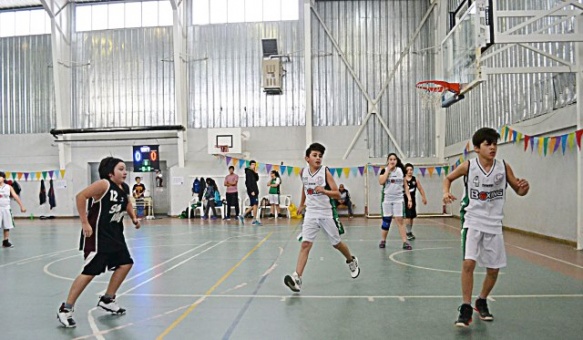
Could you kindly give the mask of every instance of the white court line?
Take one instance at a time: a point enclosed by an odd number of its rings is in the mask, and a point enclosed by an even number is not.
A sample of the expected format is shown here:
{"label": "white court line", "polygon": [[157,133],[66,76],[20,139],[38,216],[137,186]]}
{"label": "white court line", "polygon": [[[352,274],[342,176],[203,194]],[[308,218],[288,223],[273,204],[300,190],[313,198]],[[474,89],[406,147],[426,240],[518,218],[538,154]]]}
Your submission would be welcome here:
{"label": "white court line", "polygon": [[[448,270],[419,266],[410,264],[396,260],[394,256],[399,254],[412,252],[415,251],[433,250],[454,249],[451,247],[441,247],[439,248],[420,248],[422,249],[417,248],[412,250],[403,250],[392,253],[389,257],[390,260],[398,264],[419,269],[421,269],[440,272],[451,273],[461,274],[461,271]],[[487,272],[475,272],[475,274],[480,274],[484,275]],[[499,272],[500,275],[504,274],[503,272]]]}
{"label": "white court line", "polygon": [[[290,298],[313,299],[365,299],[372,302],[376,299],[395,299],[399,300],[406,299],[459,299],[461,295],[361,295],[310,295],[301,295],[297,294],[291,295],[264,295],[242,294],[243,295],[219,294],[206,296],[205,294],[160,294],[138,293],[132,293],[125,296],[137,296],[148,297],[189,298],[206,297],[210,299],[217,298],[221,298],[246,299],[251,298],[274,299],[280,300]],[[525,294],[523,295],[493,295],[492,297],[497,299],[512,298],[583,298],[583,294]]]}
{"label": "white court line", "polygon": [[7,263],[0,265],[0,268],[11,265],[18,265],[22,263],[23,262],[38,260],[43,259],[46,257],[51,257],[58,254],[65,252],[72,251],[77,249],[79,248],[73,248],[71,249],[64,250],[43,254],[42,254],[27,258]]}
{"label": "white court line", "polygon": [[87,312],[88,316],[88,322],[92,331],[93,331],[93,334],[97,340],[105,340],[105,339],[100,333],[99,335],[99,330],[96,324],[95,320],[92,315],[92,311],[96,310],[97,308],[98,307],[94,307]]}
{"label": "white court line", "polygon": [[[505,244],[530,253],[543,257],[562,263],[568,265],[581,269],[583,269],[583,266],[578,265],[571,262],[570,262],[553,257],[539,252],[515,245],[505,241]],[[439,222],[435,221],[431,221],[434,223],[449,227],[455,229],[459,230],[461,229]]]}

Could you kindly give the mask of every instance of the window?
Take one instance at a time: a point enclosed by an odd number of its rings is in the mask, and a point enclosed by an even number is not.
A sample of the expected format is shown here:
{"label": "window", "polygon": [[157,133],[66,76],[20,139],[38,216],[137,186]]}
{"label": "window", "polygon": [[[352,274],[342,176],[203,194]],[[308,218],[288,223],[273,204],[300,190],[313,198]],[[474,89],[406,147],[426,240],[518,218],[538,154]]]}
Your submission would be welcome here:
{"label": "window", "polygon": [[115,3],[85,5],[79,4],[75,9],[75,28],[77,32],[96,30],[142,27],[173,26],[173,13],[171,5],[168,1],[143,1],[141,2]]}
{"label": "window", "polygon": [[299,20],[299,0],[193,0],[192,8],[193,14],[193,25],[220,24],[229,23],[252,22],[295,20]]}
{"label": "window", "polygon": [[50,34],[51,30],[50,21],[49,17],[43,9],[37,9],[33,10],[26,10],[14,11],[0,12],[0,37],[23,36],[45,34]]}

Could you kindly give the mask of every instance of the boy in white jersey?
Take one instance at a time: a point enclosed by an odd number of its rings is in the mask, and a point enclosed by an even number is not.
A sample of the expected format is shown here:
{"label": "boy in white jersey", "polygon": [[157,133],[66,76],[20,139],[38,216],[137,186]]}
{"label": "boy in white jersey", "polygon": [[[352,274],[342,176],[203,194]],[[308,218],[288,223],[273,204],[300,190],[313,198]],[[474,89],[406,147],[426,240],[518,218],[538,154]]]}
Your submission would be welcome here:
{"label": "boy in white jersey", "polygon": [[10,204],[10,197],[12,196],[19,205],[22,213],[26,212],[26,209],[22,203],[19,197],[16,193],[12,186],[8,185],[5,181],[6,174],[0,171],[0,229],[3,229],[3,240],[2,247],[6,248],[10,248],[14,247],[12,243],[10,243],[9,238],[9,234],[10,230],[14,228],[13,218],[12,216]]}
{"label": "boy in white jersey", "polygon": [[302,229],[302,241],[295,272],[291,275],[286,275],[284,279],[285,285],[295,292],[300,292],[303,272],[307,262],[309,253],[319,230],[323,230],[334,248],[338,249],[346,259],[352,278],[358,278],[360,271],[357,258],[351,254],[347,245],[341,241],[338,226],[338,219],[332,199],[340,199],[340,194],[338,188],[328,168],[320,165],[326,148],[318,143],[312,143],[305,152],[305,159],[310,165],[302,170],[301,177],[303,184],[302,196],[298,211],[300,215],[305,207],[306,211]]}
{"label": "boy in white jersey", "polygon": [[487,268],[487,274],[484,280],[480,294],[475,303],[475,308],[481,320],[492,321],[493,317],[488,308],[486,299],[496,283],[499,269],[506,266],[506,257],[502,232],[503,205],[508,184],[520,196],[526,195],[529,190],[529,184],[526,180],[516,178],[509,164],[495,159],[497,148],[497,142],[500,136],[496,130],[489,128],[480,128],[472,137],[474,149],[478,157],[463,163],[447,176],[443,182],[443,203],[450,203],[456,199],[450,192],[451,183],[458,178],[464,176],[465,188],[465,194],[461,204],[462,238],[462,250],[464,254],[461,277],[462,285],[463,304],[458,308],[460,313],[455,325],[459,327],[468,327],[472,320],[472,311],[471,301],[473,286],[473,273],[477,262],[479,266]]}

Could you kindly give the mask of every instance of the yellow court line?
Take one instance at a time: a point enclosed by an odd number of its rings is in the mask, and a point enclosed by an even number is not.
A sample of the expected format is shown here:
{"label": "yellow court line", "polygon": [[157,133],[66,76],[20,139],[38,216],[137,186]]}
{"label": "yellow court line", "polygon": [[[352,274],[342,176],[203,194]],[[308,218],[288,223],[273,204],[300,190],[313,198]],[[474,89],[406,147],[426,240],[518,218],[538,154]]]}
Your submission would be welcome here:
{"label": "yellow court line", "polygon": [[187,315],[191,313],[205,298],[211,295],[213,291],[217,289],[222,283],[225,280],[252,254],[274,233],[271,232],[263,239],[252,249],[236,264],[217,281],[201,298],[196,301],[162,333],[155,339],[160,340],[167,335],[181,322],[185,319]]}

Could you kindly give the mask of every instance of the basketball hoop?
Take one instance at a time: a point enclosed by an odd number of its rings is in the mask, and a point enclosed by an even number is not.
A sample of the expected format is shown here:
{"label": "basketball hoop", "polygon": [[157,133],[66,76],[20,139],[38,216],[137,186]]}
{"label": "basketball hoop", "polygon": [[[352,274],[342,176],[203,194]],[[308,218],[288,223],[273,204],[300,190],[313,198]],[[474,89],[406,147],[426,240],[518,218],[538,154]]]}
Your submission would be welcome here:
{"label": "basketball hoop", "polygon": [[426,81],[421,81],[416,84],[416,90],[421,100],[422,108],[426,109],[431,107],[436,108],[441,108],[443,94],[447,91],[457,94],[461,93],[460,92],[460,83],[450,83],[445,81],[435,80],[424,80]]}
{"label": "basketball hoop", "polygon": [[229,151],[229,146],[227,145],[214,145],[216,146],[214,147],[219,149],[221,153],[228,153]]}

